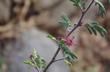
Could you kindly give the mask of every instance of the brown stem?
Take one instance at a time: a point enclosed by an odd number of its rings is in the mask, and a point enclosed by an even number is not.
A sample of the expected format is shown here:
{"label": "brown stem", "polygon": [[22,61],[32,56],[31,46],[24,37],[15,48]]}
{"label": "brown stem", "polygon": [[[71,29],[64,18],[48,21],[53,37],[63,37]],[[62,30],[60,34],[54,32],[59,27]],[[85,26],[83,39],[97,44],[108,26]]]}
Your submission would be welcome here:
{"label": "brown stem", "polygon": [[51,60],[47,66],[44,70],[43,72],[46,72],[47,70],[51,65],[54,61],[60,50],[61,49],[60,46],[59,47]]}
{"label": "brown stem", "polygon": [[53,61],[55,62],[60,61],[65,59],[66,58],[63,58],[59,59]]}
{"label": "brown stem", "polygon": [[38,68],[36,66],[35,69],[38,71],[36,72],[40,72]]}
{"label": "brown stem", "polygon": [[[72,33],[73,32],[77,29],[75,28],[79,28],[77,27],[81,26],[82,23],[81,23],[85,15],[92,5],[94,1],[94,0],[91,1],[91,2],[85,11],[82,11],[82,14],[78,22],[74,28],[70,31],[66,37],[70,36]],[[44,70],[43,72],[46,72],[47,70],[51,65],[51,64],[55,62],[55,59],[60,51],[61,47],[60,49],[60,45],[59,47],[55,53],[53,57],[47,66]]]}
{"label": "brown stem", "polygon": [[74,28],[70,31],[66,37],[69,37],[72,33],[73,32],[77,29],[75,28],[79,28],[77,27],[81,26],[82,23],[81,23],[85,15],[92,5],[94,1],[94,0],[91,1],[91,2],[85,11],[82,11],[82,14],[78,22]]}

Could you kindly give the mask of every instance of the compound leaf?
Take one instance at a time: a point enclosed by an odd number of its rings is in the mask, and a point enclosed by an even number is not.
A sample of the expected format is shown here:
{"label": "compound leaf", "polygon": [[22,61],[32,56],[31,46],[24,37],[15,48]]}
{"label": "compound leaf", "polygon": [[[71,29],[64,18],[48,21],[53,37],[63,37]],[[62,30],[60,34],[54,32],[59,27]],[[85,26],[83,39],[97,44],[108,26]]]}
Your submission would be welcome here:
{"label": "compound leaf", "polygon": [[87,24],[85,25],[88,30],[90,33],[91,34],[97,35],[98,32],[102,37],[105,37],[107,33],[106,29],[103,27],[97,22],[93,22],[89,24]]}
{"label": "compound leaf", "polygon": [[104,14],[105,16],[106,10],[104,6],[99,0],[95,0],[96,3],[99,7],[99,13],[103,18]]}

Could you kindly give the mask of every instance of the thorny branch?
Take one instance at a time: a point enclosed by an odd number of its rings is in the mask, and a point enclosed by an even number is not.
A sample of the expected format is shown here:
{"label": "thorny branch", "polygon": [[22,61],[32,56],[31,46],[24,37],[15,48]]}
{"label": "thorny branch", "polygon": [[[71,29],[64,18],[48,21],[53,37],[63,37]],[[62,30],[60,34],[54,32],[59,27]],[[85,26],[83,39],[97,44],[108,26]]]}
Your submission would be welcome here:
{"label": "thorny branch", "polygon": [[[81,9],[82,13],[82,14],[78,22],[74,28],[70,31],[66,37],[69,37],[78,27],[82,25],[82,21],[85,15],[88,11],[94,2],[94,0],[92,0],[89,5],[84,11],[82,10]],[[60,49],[60,45],[59,47],[55,53],[53,57],[47,66],[44,70],[43,72],[46,72],[48,68],[52,65],[52,63],[56,62],[55,59],[60,51],[61,47]],[[61,60],[62,60],[62,59],[61,58]]]}
{"label": "thorny branch", "polygon": [[95,0],[92,0],[90,4],[89,5],[86,10],[82,11],[82,14],[78,22],[74,28],[70,31],[66,37],[69,37],[76,29],[77,28],[80,26],[81,26],[82,23],[81,23],[85,15],[92,5],[94,1]]}

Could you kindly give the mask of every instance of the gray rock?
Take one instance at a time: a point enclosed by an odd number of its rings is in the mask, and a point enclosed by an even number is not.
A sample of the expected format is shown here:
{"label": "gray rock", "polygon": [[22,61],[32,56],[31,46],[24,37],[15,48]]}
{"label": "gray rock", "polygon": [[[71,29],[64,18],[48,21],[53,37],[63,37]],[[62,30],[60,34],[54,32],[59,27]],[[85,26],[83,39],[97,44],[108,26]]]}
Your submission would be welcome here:
{"label": "gray rock", "polygon": [[[41,56],[45,59],[47,63],[49,62],[57,49],[58,48],[56,44],[51,40],[47,38],[47,36],[48,34],[39,30],[37,30],[34,28],[32,29],[31,29],[22,33],[22,37],[21,37],[24,45],[21,44],[23,43],[19,43],[22,41],[18,40],[15,45],[16,49],[12,52],[11,51],[10,56],[8,60],[11,62],[9,68],[9,72],[35,72],[37,71],[33,68],[32,68],[29,66],[23,63],[24,60],[28,59],[29,56],[32,52],[35,47],[36,50],[39,54]],[[55,63],[50,67],[48,72],[69,72],[69,69],[67,65],[64,65],[66,64],[62,61],[60,61]],[[63,54],[59,53],[58,58],[62,57],[62,55]]]}

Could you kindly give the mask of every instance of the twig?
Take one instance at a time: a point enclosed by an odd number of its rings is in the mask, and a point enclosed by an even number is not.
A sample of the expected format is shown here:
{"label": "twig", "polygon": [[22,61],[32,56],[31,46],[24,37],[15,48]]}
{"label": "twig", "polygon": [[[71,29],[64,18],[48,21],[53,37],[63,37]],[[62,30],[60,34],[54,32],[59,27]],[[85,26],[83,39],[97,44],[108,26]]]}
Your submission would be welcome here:
{"label": "twig", "polygon": [[51,65],[54,61],[60,50],[61,49],[60,46],[59,47],[55,53],[53,57],[47,66],[44,70],[43,72],[46,72],[47,70]]}
{"label": "twig", "polygon": [[[77,27],[81,26],[82,23],[81,23],[85,15],[89,9],[92,5],[94,1],[94,0],[91,1],[91,2],[85,11],[80,10],[82,11],[82,14],[78,22],[74,28],[70,31],[66,37],[70,36],[72,33],[73,32],[77,29],[75,28],[79,28]],[[50,67],[53,62],[54,64],[54,61],[59,61],[59,60],[55,60],[55,59],[60,51],[61,47],[60,49],[60,45],[59,47],[55,53],[53,57],[47,66],[44,70],[43,72],[46,72],[49,67]],[[61,60],[63,59],[59,59]]]}
{"label": "twig", "polygon": [[[36,64],[35,60],[31,57],[30,58],[34,64]],[[38,71],[36,72],[40,72],[39,68],[37,67],[34,68]]]}
{"label": "twig", "polygon": [[38,71],[36,72],[40,72],[38,68],[36,66],[35,69]]}
{"label": "twig", "polygon": [[55,62],[60,61],[65,59],[66,58],[63,58],[59,59],[53,61]]}
{"label": "twig", "polygon": [[81,22],[83,19],[85,15],[92,5],[94,1],[94,0],[91,1],[91,2],[85,11],[82,11],[82,14],[78,22],[74,28],[70,31],[66,37],[69,37],[72,33],[73,32],[75,31],[77,27],[81,26],[82,23]]}

